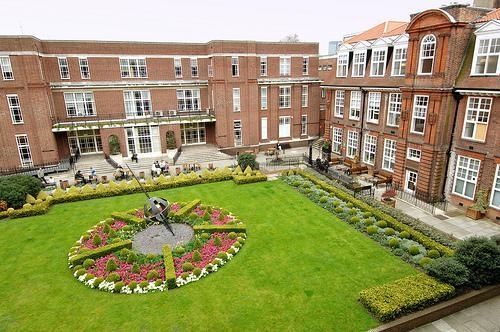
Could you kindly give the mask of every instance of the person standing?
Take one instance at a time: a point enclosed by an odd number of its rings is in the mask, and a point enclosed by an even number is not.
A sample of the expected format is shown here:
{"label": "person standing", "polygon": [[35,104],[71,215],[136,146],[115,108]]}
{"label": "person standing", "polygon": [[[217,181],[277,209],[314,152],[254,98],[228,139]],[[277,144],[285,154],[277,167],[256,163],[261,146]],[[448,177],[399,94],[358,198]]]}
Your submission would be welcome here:
{"label": "person standing", "polygon": [[37,172],[37,177],[46,184],[47,184],[47,181],[44,176],[45,176],[43,168],[39,168],[39,170]]}

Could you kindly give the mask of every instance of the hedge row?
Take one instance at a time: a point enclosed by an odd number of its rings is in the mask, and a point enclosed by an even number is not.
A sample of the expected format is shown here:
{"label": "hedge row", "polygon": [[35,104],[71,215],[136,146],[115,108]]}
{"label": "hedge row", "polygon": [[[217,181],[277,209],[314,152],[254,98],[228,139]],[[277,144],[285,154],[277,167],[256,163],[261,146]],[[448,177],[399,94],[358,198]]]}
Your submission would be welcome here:
{"label": "hedge row", "polygon": [[122,212],[112,212],[111,215],[114,219],[118,219],[123,221],[127,223],[128,224],[137,224],[143,227],[146,225],[146,219],[137,217],[133,214],[137,211],[134,209]]}
{"label": "hedge row", "polygon": [[383,322],[389,321],[406,314],[426,308],[438,302],[451,298],[454,294],[455,290],[453,286],[438,281],[424,274],[417,274],[386,284],[363,290],[360,293],[359,301],[379,320]]}
{"label": "hedge row", "polygon": [[[431,239],[427,236],[407,225],[397,220],[391,216],[383,212],[364,202],[359,200],[347,193],[325,182],[302,170],[295,170],[295,173],[309,180],[314,183],[322,189],[333,194],[340,199],[346,202],[350,202],[355,206],[363,211],[371,212],[374,217],[379,220],[384,220],[387,222],[388,226],[400,232],[405,231],[409,233],[411,238],[415,241],[418,242],[428,249],[435,249],[443,256],[453,256],[453,250]],[[284,175],[289,174],[285,170]]]}
{"label": "hedge row", "polygon": [[170,246],[165,244],[162,248],[164,258],[165,274],[165,278],[167,286],[168,289],[172,289],[177,288],[176,279],[175,269],[173,261],[172,251]]}
{"label": "hedge row", "polygon": [[267,176],[262,173],[258,172],[255,174],[248,174],[233,175],[233,180],[236,184],[240,185],[241,184],[245,184],[259,182],[267,181]]}
{"label": "hedge row", "polygon": [[89,250],[73,256],[69,258],[69,262],[71,266],[79,265],[83,263],[87,258],[92,258],[92,259],[101,257],[110,254],[123,248],[132,249],[132,240],[125,240],[123,241],[117,242],[91,250]]}
{"label": "hedge row", "polygon": [[171,213],[173,220],[181,220],[187,217],[196,206],[201,203],[201,199],[196,199],[192,201],[183,206],[182,208],[175,212]]}
{"label": "hedge row", "polygon": [[208,233],[221,232],[225,232],[229,233],[231,232],[242,233],[246,233],[246,226],[244,225],[194,225],[193,229],[195,233],[201,233],[205,232]]}

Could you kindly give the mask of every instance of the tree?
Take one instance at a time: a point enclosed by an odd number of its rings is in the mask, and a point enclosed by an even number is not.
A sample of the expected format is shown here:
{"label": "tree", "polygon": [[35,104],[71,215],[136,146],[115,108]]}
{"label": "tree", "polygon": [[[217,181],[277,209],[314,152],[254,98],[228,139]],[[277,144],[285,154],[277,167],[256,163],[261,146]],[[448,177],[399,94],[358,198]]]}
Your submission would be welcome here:
{"label": "tree", "polygon": [[238,160],[238,164],[242,170],[245,170],[247,166],[249,166],[253,169],[256,169],[256,157],[254,154],[248,153],[243,153],[239,155]]}
{"label": "tree", "polygon": [[300,41],[298,36],[295,32],[294,34],[293,34],[288,35],[279,41],[283,42],[293,42],[295,43]]}

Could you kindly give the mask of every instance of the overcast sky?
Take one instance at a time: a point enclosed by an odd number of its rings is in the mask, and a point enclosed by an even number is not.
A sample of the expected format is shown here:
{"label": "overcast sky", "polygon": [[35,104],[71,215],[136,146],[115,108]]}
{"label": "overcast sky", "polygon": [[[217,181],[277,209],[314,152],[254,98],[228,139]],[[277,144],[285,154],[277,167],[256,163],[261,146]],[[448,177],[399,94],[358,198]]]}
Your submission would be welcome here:
{"label": "overcast sky", "polygon": [[[211,40],[239,40],[278,41],[289,35],[297,34],[300,41],[320,43],[320,54],[327,54],[328,42],[332,40],[340,40],[344,34],[363,31],[386,20],[409,21],[409,15],[426,9],[438,8],[451,2],[447,0],[364,0],[352,1],[318,0],[301,1],[261,0],[243,1],[231,0],[190,0],[186,1],[150,0],[88,0],[84,1],[60,0],[3,0],[1,6],[0,35],[32,35],[40,39],[63,40],[94,40],[180,42],[207,42]],[[462,0],[457,2],[470,4],[472,0]]]}

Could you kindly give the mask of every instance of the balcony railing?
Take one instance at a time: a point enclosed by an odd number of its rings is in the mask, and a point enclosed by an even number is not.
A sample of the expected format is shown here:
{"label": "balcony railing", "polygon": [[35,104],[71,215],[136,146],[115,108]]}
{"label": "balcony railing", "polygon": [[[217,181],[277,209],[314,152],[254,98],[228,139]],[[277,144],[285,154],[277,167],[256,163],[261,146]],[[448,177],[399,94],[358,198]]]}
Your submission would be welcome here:
{"label": "balcony railing", "polygon": [[53,132],[74,130],[75,129],[93,129],[111,127],[123,127],[128,125],[151,124],[176,123],[209,122],[215,122],[215,111],[212,109],[207,109],[203,110],[158,110],[146,112],[144,116],[126,116],[125,118],[123,113],[101,114],[93,116],[71,117],[51,117]]}

